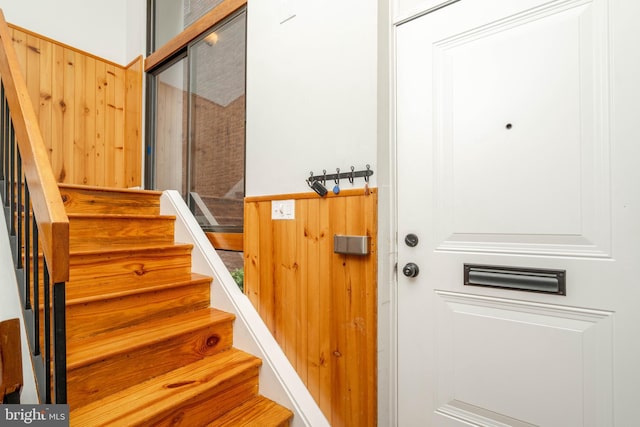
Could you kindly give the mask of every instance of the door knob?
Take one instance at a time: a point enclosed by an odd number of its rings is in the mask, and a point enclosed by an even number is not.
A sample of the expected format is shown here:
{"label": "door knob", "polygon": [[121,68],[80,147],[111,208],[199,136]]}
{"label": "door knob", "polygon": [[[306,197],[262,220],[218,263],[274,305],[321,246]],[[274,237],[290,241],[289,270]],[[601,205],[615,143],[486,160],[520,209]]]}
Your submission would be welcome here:
{"label": "door knob", "polygon": [[412,233],[405,235],[405,241],[406,245],[410,247],[414,247],[417,246],[419,240],[417,235]]}
{"label": "door knob", "polygon": [[406,264],[403,268],[403,274],[407,277],[411,278],[416,277],[419,273],[419,266],[414,263],[411,262]]}

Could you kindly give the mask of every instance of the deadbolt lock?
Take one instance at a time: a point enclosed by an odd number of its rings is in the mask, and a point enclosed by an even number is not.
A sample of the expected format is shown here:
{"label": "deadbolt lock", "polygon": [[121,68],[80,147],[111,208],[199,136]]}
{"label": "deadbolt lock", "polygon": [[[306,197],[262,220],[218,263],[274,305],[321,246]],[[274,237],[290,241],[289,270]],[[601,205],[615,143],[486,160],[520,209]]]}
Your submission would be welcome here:
{"label": "deadbolt lock", "polygon": [[417,234],[410,233],[405,236],[405,241],[406,245],[410,247],[416,247],[419,241]]}

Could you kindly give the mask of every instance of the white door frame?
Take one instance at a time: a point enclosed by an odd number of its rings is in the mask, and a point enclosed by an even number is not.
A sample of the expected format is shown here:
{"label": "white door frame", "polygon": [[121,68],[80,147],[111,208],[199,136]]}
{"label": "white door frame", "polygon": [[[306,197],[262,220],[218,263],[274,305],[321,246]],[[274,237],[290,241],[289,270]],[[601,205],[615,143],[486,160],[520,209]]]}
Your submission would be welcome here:
{"label": "white door frame", "polygon": [[431,0],[431,7],[396,16],[394,10],[394,0],[378,0],[379,15],[378,64],[378,118],[378,139],[377,143],[378,171],[379,196],[378,223],[378,341],[380,349],[378,355],[378,426],[398,426],[398,317],[398,303],[397,292],[398,286],[397,263],[398,254],[397,241],[398,226],[397,221],[397,174],[398,168],[396,155],[397,151],[395,111],[396,100],[395,87],[396,82],[395,67],[396,61],[395,36],[397,26],[460,0]]}
{"label": "white door frame", "polygon": [[378,317],[377,322],[378,344],[378,384],[377,388],[378,410],[378,426],[398,426],[397,402],[398,396],[397,363],[397,277],[396,273],[397,253],[396,152],[394,116],[395,103],[394,92],[395,45],[392,12],[393,0],[378,0],[378,94],[377,153],[378,163],[377,180],[379,189],[378,196]]}

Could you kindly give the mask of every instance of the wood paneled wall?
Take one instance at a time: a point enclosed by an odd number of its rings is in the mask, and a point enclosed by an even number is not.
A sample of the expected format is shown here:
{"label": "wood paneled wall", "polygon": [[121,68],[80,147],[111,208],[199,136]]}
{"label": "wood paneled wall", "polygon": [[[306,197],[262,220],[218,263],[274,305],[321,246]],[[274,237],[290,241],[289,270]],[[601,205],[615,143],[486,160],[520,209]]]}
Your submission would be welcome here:
{"label": "wood paneled wall", "polygon": [[49,153],[52,166],[58,182],[113,187],[128,187],[141,185],[142,117],[142,56],[126,67],[118,65],[15,26],[10,26],[16,51]]}
{"label": "wood paneled wall", "polygon": [[[330,193],[323,199],[312,193],[286,195],[275,197],[250,197],[245,200],[244,248],[245,252],[245,291],[328,419],[333,426],[375,426],[377,419],[376,370],[377,320],[376,316],[377,292],[377,192],[373,188],[367,196],[363,190],[344,190],[337,196]],[[333,250],[334,234],[365,235],[370,237],[370,254],[365,256],[335,254]],[[295,220],[271,220],[271,204],[283,199],[295,199]]]}
{"label": "wood paneled wall", "polygon": [[125,95],[124,152],[124,187],[135,187],[142,186],[142,151],[143,147],[142,142],[142,125],[143,103],[142,90],[143,92],[143,57],[141,55],[125,67],[126,88]]}

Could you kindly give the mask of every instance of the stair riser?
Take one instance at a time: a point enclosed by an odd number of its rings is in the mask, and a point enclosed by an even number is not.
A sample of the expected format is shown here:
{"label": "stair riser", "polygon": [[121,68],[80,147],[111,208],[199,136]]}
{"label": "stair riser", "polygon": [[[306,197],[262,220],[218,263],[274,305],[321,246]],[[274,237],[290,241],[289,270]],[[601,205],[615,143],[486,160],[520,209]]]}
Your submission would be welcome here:
{"label": "stair riser", "polygon": [[167,340],[153,343],[148,343],[145,347],[134,350],[126,354],[105,355],[104,359],[90,364],[68,369],[68,401],[72,404],[72,408],[82,406],[92,401],[106,396],[128,386],[167,372],[189,363],[230,348],[232,344],[232,321],[209,325],[199,330],[177,336]]}
{"label": "stair riser", "polygon": [[210,283],[198,283],[193,285],[165,289],[161,291],[148,292],[72,305],[67,306],[67,340],[72,340],[139,324],[147,320],[158,319],[209,307],[210,289]]}
{"label": "stair riser", "polygon": [[[110,283],[121,283],[125,281],[129,282],[132,290],[149,284],[166,283],[188,280],[191,276],[191,251],[189,247],[177,247],[160,252],[127,252],[112,254],[97,254],[72,256],[70,260],[70,279],[66,284],[67,295],[76,289],[89,285],[102,285],[104,294],[110,292]],[[41,257],[39,263],[39,281],[40,303],[42,303],[44,270]],[[33,270],[29,280],[33,284]]]}
{"label": "stair riser", "polygon": [[156,427],[165,427],[205,425],[209,422],[220,416],[258,394],[258,368],[255,367],[233,377],[230,381],[223,383],[212,389],[208,390],[189,401],[183,401],[180,405],[158,414],[152,419],[136,425],[142,427],[152,425]]}
{"label": "stair riser", "polygon": [[88,241],[95,243],[102,243],[106,246],[110,244],[129,244],[133,246],[147,246],[151,244],[169,244],[174,242],[174,218],[170,217],[70,217],[69,219],[70,251],[74,250],[76,246],[82,247]]}
{"label": "stair riser", "polygon": [[104,191],[99,189],[68,187],[61,186],[60,191],[66,210],[68,214],[81,213],[124,214],[151,215],[158,215],[160,212],[160,198],[158,194],[154,193],[148,194],[140,192],[114,191]]}
{"label": "stair riser", "polygon": [[[113,394],[102,401],[97,401],[71,412],[72,424],[78,427],[83,426],[91,427],[116,425],[137,426],[179,425],[198,426],[208,425],[223,412],[253,401],[257,398],[260,361],[245,353],[231,349],[155,378],[145,383],[138,384]],[[233,425],[274,425],[278,423],[248,424],[237,423]]]}
{"label": "stair riser", "polygon": [[240,425],[252,426],[288,427],[291,419],[293,415],[291,411],[281,406],[275,402],[262,396],[256,396],[217,419],[213,422],[208,424],[207,427],[236,427]]}
{"label": "stair riser", "polygon": [[[68,289],[86,284],[102,283],[106,285],[113,280],[130,280],[133,287],[146,283],[166,283],[168,279],[187,278],[191,276],[191,247],[175,247],[157,252],[153,251],[127,252],[81,255],[72,256],[70,260],[70,279],[68,285]],[[104,292],[109,292],[107,287]]]}

